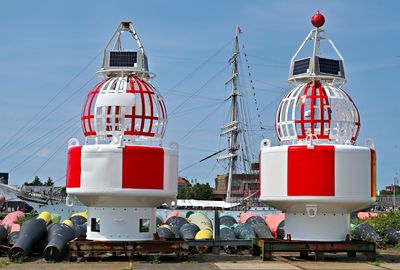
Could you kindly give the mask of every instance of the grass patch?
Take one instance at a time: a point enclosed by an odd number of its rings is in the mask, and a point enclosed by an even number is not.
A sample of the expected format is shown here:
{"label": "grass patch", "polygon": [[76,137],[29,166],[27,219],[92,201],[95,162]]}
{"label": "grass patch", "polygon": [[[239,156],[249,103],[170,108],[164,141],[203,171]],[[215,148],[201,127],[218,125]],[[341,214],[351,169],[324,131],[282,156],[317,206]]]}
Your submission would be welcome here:
{"label": "grass patch", "polygon": [[11,263],[9,259],[7,258],[1,258],[0,261],[0,268],[4,267],[10,264]]}

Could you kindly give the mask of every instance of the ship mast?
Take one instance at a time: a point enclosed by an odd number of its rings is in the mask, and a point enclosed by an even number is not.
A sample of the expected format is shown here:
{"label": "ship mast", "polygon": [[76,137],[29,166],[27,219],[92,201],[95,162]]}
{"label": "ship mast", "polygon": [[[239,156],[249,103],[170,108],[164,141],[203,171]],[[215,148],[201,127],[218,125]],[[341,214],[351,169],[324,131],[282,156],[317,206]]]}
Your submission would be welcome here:
{"label": "ship mast", "polygon": [[218,159],[228,159],[228,178],[226,198],[226,202],[230,202],[231,198],[231,190],[233,174],[236,172],[236,168],[238,153],[237,155],[238,147],[238,135],[240,131],[239,127],[238,110],[238,69],[239,43],[238,45],[240,31],[238,26],[234,42],[234,51],[232,57],[228,60],[232,67],[232,74],[228,79],[225,84],[231,84],[231,94],[229,98],[231,99],[231,121],[225,125],[221,129],[221,136],[226,134],[229,138],[228,143],[228,154],[224,156],[219,157]]}

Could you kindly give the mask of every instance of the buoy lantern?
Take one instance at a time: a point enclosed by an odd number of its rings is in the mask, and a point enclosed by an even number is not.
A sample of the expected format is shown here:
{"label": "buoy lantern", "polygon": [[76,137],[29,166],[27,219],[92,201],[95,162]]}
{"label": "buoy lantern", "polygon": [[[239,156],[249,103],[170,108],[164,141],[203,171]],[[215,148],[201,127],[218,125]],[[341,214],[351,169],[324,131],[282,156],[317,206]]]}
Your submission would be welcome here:
{"label": "buoy lantern", "polygon": [[[276,132],[281,145],[273,147],[268,139],[261,141],[260,168],[260,199],[285,212],[285,234],[294,240],[337,241],[345,240],[349,232],[350,213],[370,206],[376,197],[376,155],[373,142],[369,141],[367,146],[356,146],[361,124],[359,111],[351,98],[342,88],[345,82],[344,60],[331,39],[321,27],[325,20],[322,14],[318,13],[312,17],[312,23],[316,28],[310,32],[292,59],[290,68],[289,81],[294,87],[281,101],[276,114],[275,123]],[[326,58],[321,55],[320,40],[327,40],[337,55],[337,59]],[[308,41],[315,42],[312,56],[298,60],[298,55]]]}
{"label": "buoy lantern", "polygon": [[[154,75],[148,71],[146,53],[131,22],[122,22],[105,50],[103,65],[98,72],[104,79],[89,92],[81,116],[82,127],[85,138],[85,145],[79,145],[78,139],[71,139],[68,146],[68,158],[66,182],[67,192],[67,204],[72,205],[76,199],[88,206],[87,239],[123,241],[152,239],[156,229],[156,207],[164,203],[170,203],[176,199],[177,193],[178,165],[178,145],[172,142],[167,148],[161,144],[167,125],[167,111],[162,96],[150,82]],[[125,32],[132,35],[139,47],[139,51],[126,51],[122,49],[120,36]],[[115,45],[109,49],[113,40]]]}

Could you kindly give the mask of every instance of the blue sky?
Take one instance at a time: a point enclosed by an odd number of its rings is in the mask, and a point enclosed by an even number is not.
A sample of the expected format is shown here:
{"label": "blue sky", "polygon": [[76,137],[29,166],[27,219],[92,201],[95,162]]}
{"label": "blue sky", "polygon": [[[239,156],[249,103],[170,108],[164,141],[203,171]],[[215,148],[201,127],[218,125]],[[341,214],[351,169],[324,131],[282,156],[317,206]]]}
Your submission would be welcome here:
{"label": "blue sky", "polygon": [[[289,91],[287,76],[290,59],[311,28],[310,17],[319,9],[326,17],[325,27],[346,60],[347,84],[343,87],[352,97],[360,111],[362,124],[358,145],[363,145],[366,138],[374,138],[378,155],[378,187],[389,185],[399,170],[400,143],[398,139],[400,110],[398,104],[400,97],[397,80],[400,69],[400,20],[398,13],[400,6],[398,1],[250,1],[148,1],[9,1],[2,3],[0,21],[2,36],[0,43],[0,72],[2,80],[0,115],[0,171],[10,171],[10,182],[16,184],[31,180],[35,174],[42,178],[62,179],[66,165],[66,141],[73,136],[82,139],[79,116],[86,94],[99,80],[95,75],[102,62],[101,52],[121,20],[133,20],[148,54],[151,71],[157,73],[154,84],[165,97],[170,116],[166,141],[180,141],[180,168],[185,168],[215,151],[224,148],[226,141],[219,136],[220,126],[226,122],[228,106],[223,103],[228,91],[224,83],[229,74],[226,64],[232,50],[232,40],[237,24],[242,27],[241,41],[248,56],[264,125],[272,128],[274,115],[281,96]],[[203,182],[214,183],[214,176],[225,169],[223,164],[217,164],[214,158],[182,171],[183,176]],[[258,137],[254,137],[252,148],[258,148]],[[275,141],[274,131],[264,134]],[[186,98],[197,91],[198,95],[186,102]],[[254,101],[249,99],[250,109],[254,111]]]}

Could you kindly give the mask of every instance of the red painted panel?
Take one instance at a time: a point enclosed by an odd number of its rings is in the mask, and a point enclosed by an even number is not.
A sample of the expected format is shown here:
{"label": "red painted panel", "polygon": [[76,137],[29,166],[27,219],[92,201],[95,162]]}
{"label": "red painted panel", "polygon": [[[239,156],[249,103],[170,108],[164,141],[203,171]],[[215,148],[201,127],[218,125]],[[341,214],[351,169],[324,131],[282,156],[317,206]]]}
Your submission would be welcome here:
{"label": "red painted panel", "polygon": [[370,150],[371,154],[371,197],[375,198],[377,194],[376,187],[376,151],[373,149]]}
{"label": "red painted panel", "polygon": [[335,196],[335,149],[333,145],[324,145],[320,146],[316,145],[313,149],[307,149],[306,144],[301,146],[289,146],[288,153],[288,196]]}
{"label": "red painted panel", "polygon": [[164,185],[164,149],[157,147],[133,146],[128,146],[123,149],[122,178],[122,188],[149,189],[163,189]]}
{"label": "red painted panel", "polygon": [[66,187],[69,188],[78,188],[80,187],[81,179],[81,152],[82,146],[76,146],[68,149],[67,169],[66,178]]}

